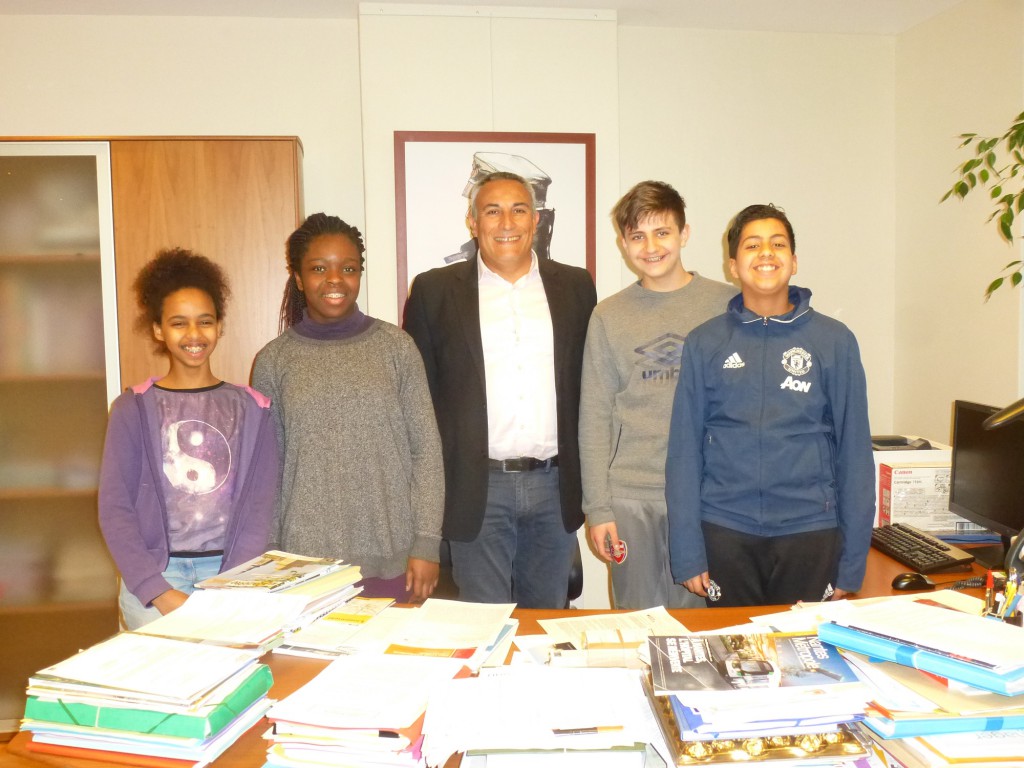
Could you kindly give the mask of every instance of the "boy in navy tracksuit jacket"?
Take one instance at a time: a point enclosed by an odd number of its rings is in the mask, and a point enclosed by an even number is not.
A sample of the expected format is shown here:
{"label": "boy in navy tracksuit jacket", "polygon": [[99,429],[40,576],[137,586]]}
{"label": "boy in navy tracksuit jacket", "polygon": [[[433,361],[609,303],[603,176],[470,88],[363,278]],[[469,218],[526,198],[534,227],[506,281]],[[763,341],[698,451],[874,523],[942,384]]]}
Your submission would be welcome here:
{"label": "boy in navy tracksuit jacket", "polygon": [[731,301],[727,312],[692,331],[683,350],[680,378],[673,405],[666,469],[671,568],[674,580],[713,605],[767,605],[837,598],[861,588],[874,515],[874,476],[864,374],[855,337],[841,322],[813,312],[809,290],[788,285],[797,268],[794,231],[784,213],[771,205],[754,205],[738,214],[728,233],[731,273],[741,282],[742,294]]}

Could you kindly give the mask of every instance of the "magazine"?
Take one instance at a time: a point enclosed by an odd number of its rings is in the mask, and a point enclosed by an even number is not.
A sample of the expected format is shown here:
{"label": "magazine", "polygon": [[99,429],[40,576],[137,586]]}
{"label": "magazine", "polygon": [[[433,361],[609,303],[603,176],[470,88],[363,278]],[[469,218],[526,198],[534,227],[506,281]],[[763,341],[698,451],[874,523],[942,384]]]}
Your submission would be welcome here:
{"label": "magazine", "polygon": [[309,557],[272,550],[217,575],[199,582],[196,586],[201,589],[244,588],[275,592],[286,589],[337,570],[345,565],[343,561],[334,559]]}
{"label": "magazine", "polygon": [[852,688],[863,688],[856,675],[834,646],[824,643],[814,634],[755,633],[751,634],[721,634],[653,636],[649,639],[653,688],[657,695],[679,695],[684,702],[703,700],[708,703],[788,701],[795,698],[788,693],[800,694],[796,698],[804,698],[802,691],[812,691],[819,700],[823,692],[836,693]]}

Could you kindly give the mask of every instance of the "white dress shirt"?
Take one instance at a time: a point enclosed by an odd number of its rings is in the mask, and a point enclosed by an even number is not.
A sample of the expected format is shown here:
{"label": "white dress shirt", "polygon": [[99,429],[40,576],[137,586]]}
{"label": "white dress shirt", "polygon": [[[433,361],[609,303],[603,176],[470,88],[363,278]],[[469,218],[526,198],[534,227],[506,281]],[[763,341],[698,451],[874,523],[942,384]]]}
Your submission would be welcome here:
{"label": "white dress shirt", "polygon": [[512,284],[488,268],[478,257],[479,309],[486,382],[487,411],[490,459],[504,459],[524,456],[545,459],[557,455],[557,425],[552,324],[544,286],[539,273],[537,255],[533,253],[529,272]]}

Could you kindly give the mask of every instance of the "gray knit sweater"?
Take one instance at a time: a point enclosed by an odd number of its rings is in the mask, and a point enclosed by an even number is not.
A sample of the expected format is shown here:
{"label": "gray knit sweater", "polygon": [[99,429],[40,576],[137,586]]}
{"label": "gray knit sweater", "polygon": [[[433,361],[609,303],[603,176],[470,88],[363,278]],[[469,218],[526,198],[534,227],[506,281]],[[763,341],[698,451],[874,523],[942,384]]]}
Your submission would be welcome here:
{"label": "gray knit sweater", "polygon": [[725,311],[728,300],[738,292],[733,286],[709,280],[693,272],[693,278],[685,287],[669,292],[654,292],[635,283],[597,304],[590,320],[584,354],[579,431],[583,493],[583,508],[590,526],[615,520],[610,504],[611,497],[641,500],[664,500],[668,429],[684,339],[694,327]]}
{"label": "gray knit sweater", "polygon": [[304,555],[340,558],[360,566],[365,577],[394,578],[405,572],[408,556],[438,562],[444,496],[444,477],[440,441],[421,357],[411,338],[397,326],[375,319],[366,330],[348,339],[324,340],[305,338],[290,329],[269,343],[256,355],[252,386],[271,398],[281,455],[281,483],[272,541],[284,550]]}

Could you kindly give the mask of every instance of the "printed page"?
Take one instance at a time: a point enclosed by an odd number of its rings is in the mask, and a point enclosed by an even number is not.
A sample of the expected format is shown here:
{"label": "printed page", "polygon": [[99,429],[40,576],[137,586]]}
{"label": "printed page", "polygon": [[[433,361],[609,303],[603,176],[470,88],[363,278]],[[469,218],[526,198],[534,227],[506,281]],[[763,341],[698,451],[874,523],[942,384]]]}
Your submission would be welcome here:
{"label": "printed page", "polygon": [[515,604],[495,604],[473,603],[430,598],[414,611],[414,615],[391,640],[393,645],[411,648],[438,649],[475,649],[492,644],[499,634],[515,608]]}
{"label": "printed page", "polygon": [[200,589],[240,588],[275,591],[336,570],[343,565],[343,561],[326,558],[315,558],[274,550],[265,553],[197,584]]}
{"label": "printed page", "polygon": [[203,640],[225,644],[248,645],[262,645],[296,623],[306,606],[306,597],[288,594],[240,590],[198,590],[191,594],[182,606],[135,631],[140,634]]}
{"label": "printed page", "polygon": [[283,646],[276,648],[275,652],[287,653],[302,650],[323,652],[325,656],[341,655],[348,652],[349,641],[373,619],[395,601],[390,598],[368,598],[356,597],[314,622],[287,637]]}
{"label": "printed page", "polygon": [[649,635],[676,635],[688,633],[687,628],[669,614],[663,606],[634,612],[584,616],[555,619],[543,619],[538,622],[551,637],[553,643],[571,643],[574,648],[582,650],[585,632],[643,629]]}

